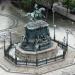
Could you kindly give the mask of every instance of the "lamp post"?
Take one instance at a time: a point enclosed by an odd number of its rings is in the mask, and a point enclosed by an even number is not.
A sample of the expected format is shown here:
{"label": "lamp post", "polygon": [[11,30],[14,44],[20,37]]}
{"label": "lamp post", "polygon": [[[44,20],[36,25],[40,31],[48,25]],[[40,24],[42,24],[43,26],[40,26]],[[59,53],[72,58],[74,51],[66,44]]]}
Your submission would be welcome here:
{"label": "lamp post", "polygon": [[56,25],[54,25],[54,42],[56,37],[55,36]]}
{"label": "lamp post", "polygon": [[55,20],[55,14],[54,16],[55,11],[54,6],[55,8],[55,4],[53,4],[52,13],[53,11],[53,20],[54,32],[54,42],[56,37],[55,36],[55,27],[56,29]]}
{"label": "lamp post", "polygon": [[69,30],[67,28],[66,33],[66,38],[67,36],[66,44],[68,47],[68,38]]}
{"label": "lamp post", "polygon": [[4,38],[4,54],[6,57],[5,45],[6,42]]}
{"label": "lamp post", "polygon": [[65,44],[65,35],[63,39],[63,44]]}
{"label": "lamp post", "polygon": [[12,37],[11,32],[9,32],[10,36],[10,46],[12,43]]}
{"label": "lamp post", "polygon": [[68,49],[68,38],[69,30],[67,28],[66,33],[66,48],[63,52],[63,60],[65,57],[66,52]]}
{"label": "lamp post", "polygon": [[15,47],[15,63],[17,66],[17,60],[16,49],[16,45]]}
{"label": "lamp post", "polygon": [[53,18],[53,24],[54,26],[55,18],[54,16],[56,15],[54,15],[55,11],[54,12],[54,7],[52,8]]}
{"label": "lamp post", "polygon": [[38,66],[38,61],[37,50],[39,47],[38,43],[37,45],[38,40],[36,38],[35,42],[36,46],[35,45],[36,49],[35,48],[36,56],[36,66]]}
{"label": "lamp post", "polygon": [[6,39],[5,41],[6,34],[4,34],[4,54],[6,57]]}
{"label": "lamp post", "polygon": [[48,9],[47,9],[45,21],[47,22],[48,14]]}

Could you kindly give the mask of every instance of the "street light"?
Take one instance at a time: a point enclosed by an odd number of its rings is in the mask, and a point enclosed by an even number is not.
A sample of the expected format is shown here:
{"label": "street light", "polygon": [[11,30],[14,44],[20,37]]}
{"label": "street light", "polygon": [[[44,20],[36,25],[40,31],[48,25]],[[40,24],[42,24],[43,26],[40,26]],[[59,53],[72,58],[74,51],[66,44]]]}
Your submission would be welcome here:
{"label": "street light", "polygon": [[11,32],[9,32],[10,36],[10,46],[12,43],[12,37]]}
{"label": "street light", "polygon": [[68,38],[69,30],[67,28],[66,33],[66,38],[67,36],[66,44],[68,47]]}
{"label": "street light", "polygon": [[65,39],[66,39],[64,35],[63,42],[64,46],[65,44]]}
{"label": "street light", "polygon": [[54,14],[56,10],[56,6],[59,5],[57,3],[53,3],[52,11],[53,13],[53,24],[54,26],[55,19],[54,15],[55,16]]}
{"label": "street light", "polygon": [[55,21],[55,17],[54,12],[55,14],[55,8],[56,4],[54,2],[52,10],[53,14],[53,20],[54,32],[54,42],[56,37],[55,36],[55,27],[56,29]]}
{"label": "street light", "polygon": [[56,36],[55,38],[55,33],[56,25],[54,25],[54,42],[55,40]]}
{"label": "street light", "polygon": [[6,37],[5,39],[6,35],[5,33],[4,35],[4,54],[6,57],[6,50],[5,52],[6,48],[6,39],[5,41]]}
{"label": "street light", "polygon": [[54,7],[52,8],[53,16],[53,24],[54,26],[55,18],[54,16],[56,15],[54,15],[55,11],[54,12]]}

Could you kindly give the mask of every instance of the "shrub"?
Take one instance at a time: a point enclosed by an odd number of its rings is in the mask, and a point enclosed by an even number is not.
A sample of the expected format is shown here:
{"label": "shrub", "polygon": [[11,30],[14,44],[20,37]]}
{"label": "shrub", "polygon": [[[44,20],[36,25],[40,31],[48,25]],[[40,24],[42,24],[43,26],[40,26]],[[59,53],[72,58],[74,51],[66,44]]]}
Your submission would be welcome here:
{"label": "shrub", "polygon": [[71,9],[72,8],[75,8],[75,0],[72,0],[70,4]]}
{"label": "shrub", "polygon": [[32,0],[21,0],[21,4],[22,8],[28,11],[29,9],[30,11]]}
{"label": "shrub", "polygon": [[34,0],[16,0],[14,3],[14,0],[12,0],[12,4],[13,4],[17,7],[26,11],[29,11],[33,8]]}
{"label": "shrub", "polygon": [[68,8],[69,8],[71,4],[71,0],[63,0],[63,4]]}

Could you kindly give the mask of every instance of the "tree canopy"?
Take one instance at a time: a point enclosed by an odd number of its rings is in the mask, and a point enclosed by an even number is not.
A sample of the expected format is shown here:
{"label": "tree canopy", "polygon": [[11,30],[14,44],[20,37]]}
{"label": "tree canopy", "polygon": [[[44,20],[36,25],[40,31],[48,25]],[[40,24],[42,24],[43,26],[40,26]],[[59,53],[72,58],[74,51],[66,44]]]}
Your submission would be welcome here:
{"label": "tree canopy", "polygon": [[75,0],[64,0],[63,4],[64,2],[64,6],[65,4],[67,8],[75,8]]}

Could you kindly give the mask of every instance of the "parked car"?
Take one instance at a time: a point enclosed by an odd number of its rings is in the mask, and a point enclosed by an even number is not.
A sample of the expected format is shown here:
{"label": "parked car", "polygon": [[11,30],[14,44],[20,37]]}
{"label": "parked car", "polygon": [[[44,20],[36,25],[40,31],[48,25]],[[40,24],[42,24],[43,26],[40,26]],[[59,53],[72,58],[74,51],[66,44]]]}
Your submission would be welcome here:
{"label": "parked car", "polygon": [[70,12],[71,14],[75,14],[75,8],[74,8],[70,10]]}

